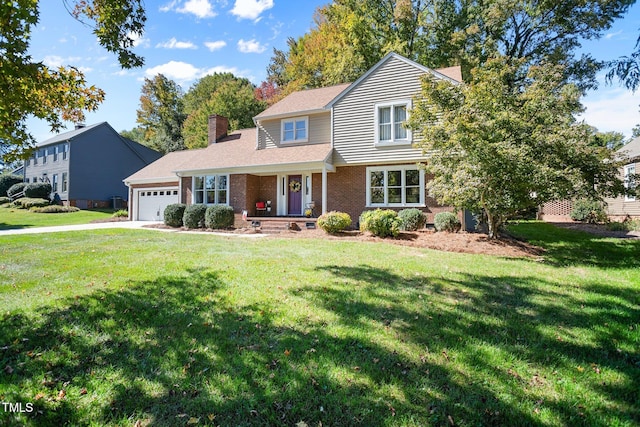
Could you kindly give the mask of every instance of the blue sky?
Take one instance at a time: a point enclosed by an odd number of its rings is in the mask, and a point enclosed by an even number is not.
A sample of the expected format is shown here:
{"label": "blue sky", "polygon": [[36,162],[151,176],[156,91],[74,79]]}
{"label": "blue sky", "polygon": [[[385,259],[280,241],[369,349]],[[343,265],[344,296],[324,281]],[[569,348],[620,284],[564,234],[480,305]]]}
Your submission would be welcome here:
{"label": "blue sky", "polygon": [[[114,55],[99,46],[90,29],[73,19],[65,9],[61,0],[40,1],[40,22],[34,29],[30,51],[33,59],[51,66],[73,65],[84,71],[87,82],[106,90],[106,99],[97,112],[88,114],[86,124],[107,121],[117,130],[129,130],[136,126],[136,111],[139,105],[140,91],[144,78],[161,73],[179,83],[185,91],[199,78],[214,72],[231,72],[238,76],[246,77],[257,85],[265,79],[267,66],[275,48],[285,50],[288,37],[300,37],[312,27],[314,10],[329,0],[162,0],[146,2],[148,20],[144,36],[137,41],[136,52],[145,57],[145,64],[141,69],[121,70]],[[640,90],[634,94],[617,85],[605,85],[603,72],[599,89],[591,92],[582,100],[588,110],[582,118],[602,131],[616,130],[630,136],[632,127],[640,122]],[[600,40],[583,42],[583,49],[598,59],[607,60],[632,52],[640,30],[640,5],[636,4],[623,20],[617,21],[612,29]],[[34,119],[29,121],[30,132],[40,141],[51,136],[47,124]]]}

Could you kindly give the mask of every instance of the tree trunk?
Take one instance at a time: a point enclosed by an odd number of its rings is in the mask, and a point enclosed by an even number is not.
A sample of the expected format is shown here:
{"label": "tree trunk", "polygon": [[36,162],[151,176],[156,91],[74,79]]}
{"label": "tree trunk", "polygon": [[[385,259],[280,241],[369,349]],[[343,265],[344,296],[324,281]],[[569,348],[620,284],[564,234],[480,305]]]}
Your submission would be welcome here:
{"label": "tree trunk", "polygon": [[502,224],[502,216],[494,213],[490,211],[485,208],[486,216],[487,214],[488,236],[491,239],[495,239],[499,238],[499,230]]}

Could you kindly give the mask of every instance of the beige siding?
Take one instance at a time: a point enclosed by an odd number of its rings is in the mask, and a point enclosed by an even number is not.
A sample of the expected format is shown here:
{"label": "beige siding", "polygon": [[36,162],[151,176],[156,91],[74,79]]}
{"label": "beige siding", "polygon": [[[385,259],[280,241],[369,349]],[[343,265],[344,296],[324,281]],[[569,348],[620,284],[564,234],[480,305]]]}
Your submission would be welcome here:
{"label": "beige siding", "polygon": [[[421,151],[410,146],[398,147],[378,147],[374,146],[375,130],[375,104],[411,99],[420,91],[420,77],[423,71],[399,59],[392,57],[361,82],[334,105],[334,164],[349,164],[396,161],[417,161],[424,158]],[[415,131],[412,139],[416,142],[416,136]]]}
{"label": "beige siding", "polygon": [[[303,144],[328,143],[331,141],[330,136],[331,125],[330,124],[330,112],[308,115],[309,125],[309,141]],[[275,148],[281,146],[291,146],[300,144],[280,144],[281,119],[263,120],[259,129],[259,148]],[[290,117],[292,118],[306,116],[303,114]]]}
{"label": "beige siding", "polygon": [[[636,197],[636,201],[625,201],[625,196],[621,196],[614,199],[606,199],[607,205],[608,205],[607,210],[609,215],[615,217],[624,217],[628,215],[632,217],[640,217],[640,197]],[[636,162],[635,165],[636,174],[640,173],[640,162]]]}

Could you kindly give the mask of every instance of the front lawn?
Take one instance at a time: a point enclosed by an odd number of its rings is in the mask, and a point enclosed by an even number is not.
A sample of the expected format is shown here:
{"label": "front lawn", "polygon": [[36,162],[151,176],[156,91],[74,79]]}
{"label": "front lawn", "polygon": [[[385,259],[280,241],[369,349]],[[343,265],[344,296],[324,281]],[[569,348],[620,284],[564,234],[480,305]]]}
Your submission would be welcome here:
{"label": "front lawn", "polygon": [[638,425],[640,421],[640,241],[606,239],[555,229],[546,224],[528,223],[512,229],[548,248],[544,258],[514,259],[433,251],[390,244],[317,239],[249,239],[140,230],[108,230],[0,237],[0,401],[33,405],[33,411],[19,414],[0,411],[0,425],[183,426],[318,425],[409,426],[440,425]]}
{"label": "front lawn", "polygon": [[102,220],[111,217],[114,211],[109,209],[99,210],[82,210],[77,212],[61,213],[36,213],[28,210],[9,207],[9,205],[0,205],[0,230],[34,227],[57,226],[64,225],[85,224],[95,220]]}

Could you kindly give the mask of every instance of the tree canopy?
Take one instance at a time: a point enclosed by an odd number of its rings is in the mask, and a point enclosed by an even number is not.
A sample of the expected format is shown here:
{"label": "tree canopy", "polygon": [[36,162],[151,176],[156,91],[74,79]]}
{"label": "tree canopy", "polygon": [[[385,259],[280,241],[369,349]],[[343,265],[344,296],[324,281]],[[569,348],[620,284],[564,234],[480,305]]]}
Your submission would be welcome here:
{"label": "tree canopy", "polygon": [[[28,52],[31,34],[39,19],[38,0],[14,0],[2,2],[0,6],[0,148],[5,160],[10,161],[28,156],[36,141],[26,128],[27,118],[35,117],[45,120],[50,126],[52,131],[59,131],[65,121],[84,121],[84,111],[95,111],[104,98],[104,91],[87,83],[82,72],[73,67],[63,67],[52,69],[31,57]],[[142,59],[132,52],[133,34],[141,34],[146,20],[142,0],[65,0],[64,4],[74,17],[92,27],[100,45],[117,55],[121,66],[125,68],[142,65]]]}
{"label": "tree canopy", "polygon": [[474,0],[336,0],[317,11],[314,28],[298,39],[289,39],[288,51],[275,50],[268,70],[268,80],[282,87],[292,86],[287,91],[303,88],[324,86],[354,80],[391,50],[432,68],[461,65],[465,81],[469,76],[470,70],[497,56],[526,60],[520,63],[525,68],[543,61],[565,65],[564,78],[584,89],[595,86],[595,73],[602,65],[587,54],[577,56],[576,51],[582,39],[598,38],[610,27],[614,20],[625,14],[634,0],[580,0],[529,2],[518,0],[496,0],[489,2]]}
{"label": "tree canopy", "polygon": [[437,80],[430,75],[424,76],[421,94],[415,101],[410,124],[421,134],[420,145],[429,156],[425,169],[435,177],[428,183],[429,191],[440,203],[486,214],[490,237],[497,237],[501,226],[507,219],[526,209],[541,206],[545,201],[578,197],[596,198],[605,195],[617,195],[625,190],[618,174],[618,164],[612,159],[612,151],[593,142],[593,128],[583,123],[576,123],[573,115],[581,111],[580,91],[576,85],[566,84],[562,66],[543,63],[529,68],[525,77],[527,85],[514,87],[513,82],[521,71],[522,62],[503,57],[489,60],[481,67],[474,69],[469,84],[459,85]]}

